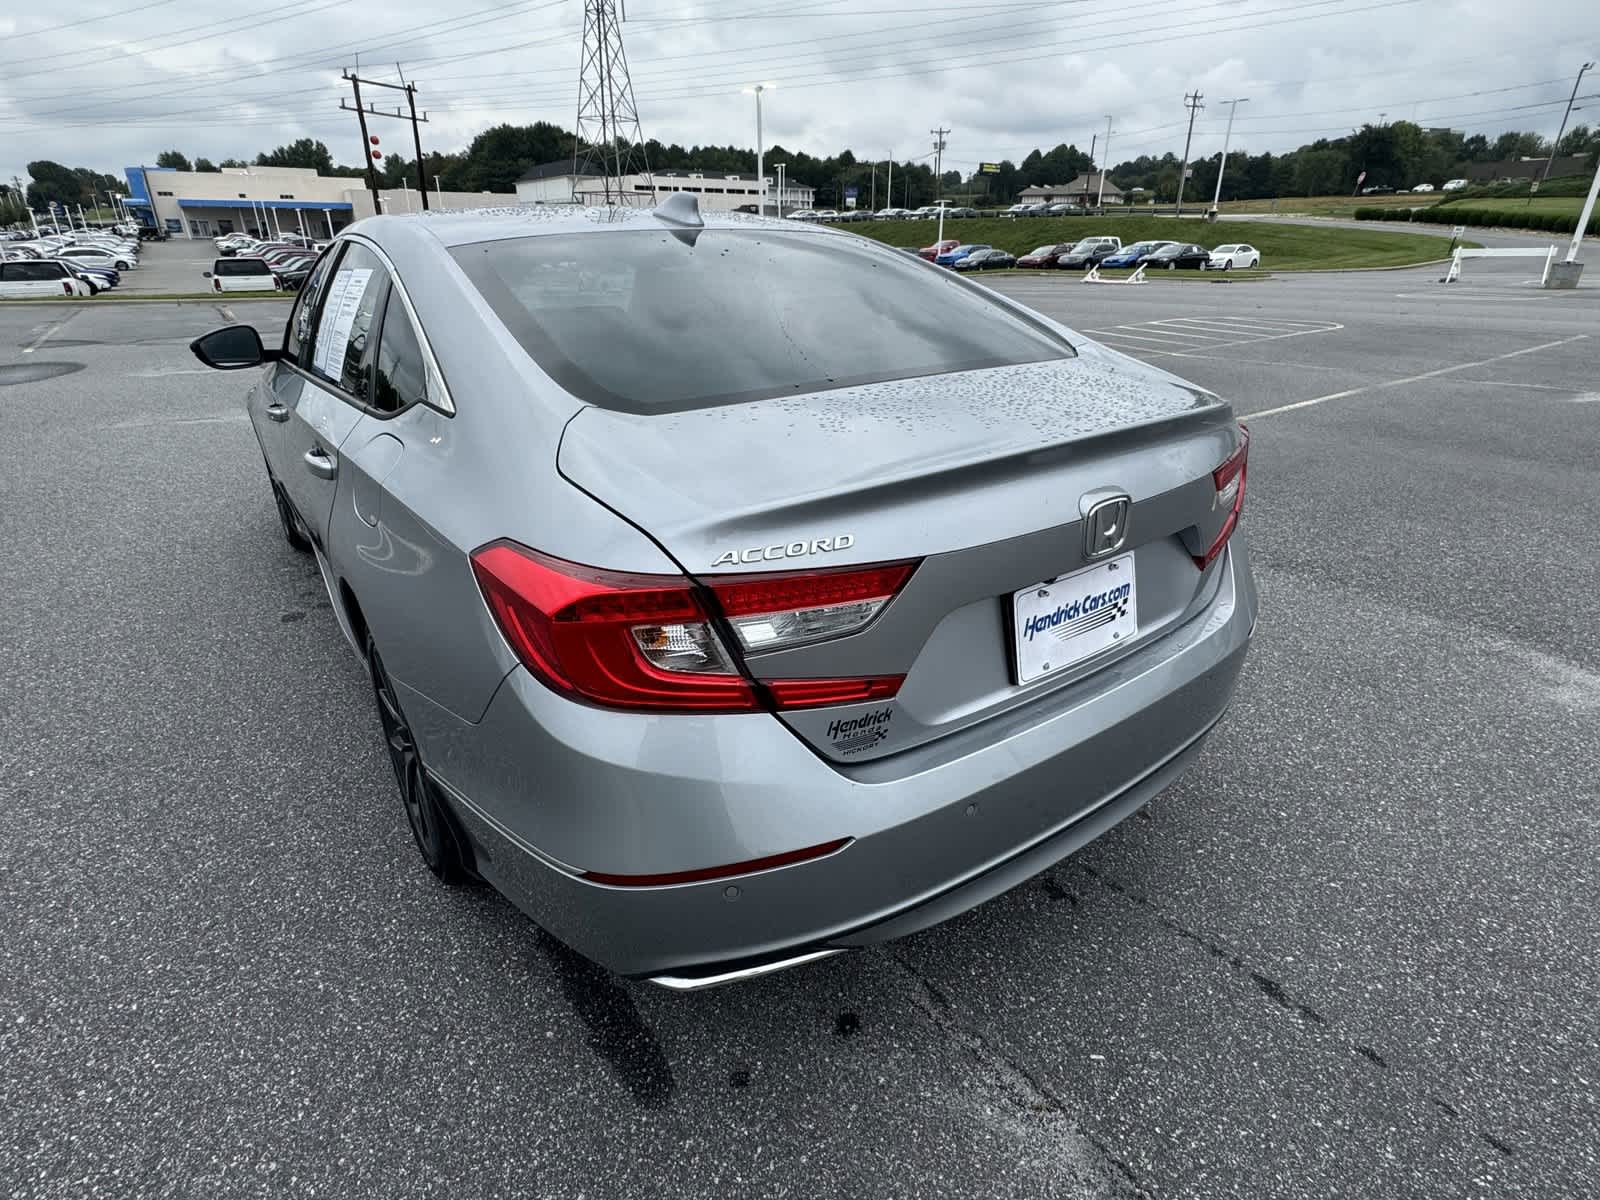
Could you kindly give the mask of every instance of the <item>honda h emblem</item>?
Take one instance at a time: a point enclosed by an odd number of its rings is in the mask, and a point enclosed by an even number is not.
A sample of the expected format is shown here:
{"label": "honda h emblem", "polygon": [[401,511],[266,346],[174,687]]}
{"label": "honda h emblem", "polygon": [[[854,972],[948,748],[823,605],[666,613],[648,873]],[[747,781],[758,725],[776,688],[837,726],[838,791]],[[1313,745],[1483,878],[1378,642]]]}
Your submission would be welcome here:
{"label": "honda h emblem", "polygon": [[1084,519],[1085,557],[1092,560],[1110,555],[1120,549],[1126,541],[1130,499],[1125,494],[1100,500],[1089,507]]}

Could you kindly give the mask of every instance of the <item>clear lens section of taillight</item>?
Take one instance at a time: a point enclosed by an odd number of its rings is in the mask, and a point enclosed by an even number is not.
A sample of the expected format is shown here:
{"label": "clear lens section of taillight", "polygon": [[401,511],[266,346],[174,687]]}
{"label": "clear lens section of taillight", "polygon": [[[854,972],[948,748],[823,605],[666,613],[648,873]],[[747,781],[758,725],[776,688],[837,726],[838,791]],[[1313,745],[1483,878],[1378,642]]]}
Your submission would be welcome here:
{"label": "clear lens section of taillight", "polygon": [[857,568],[844,568],[800,574],[789,573],[707,580],[744,650],[753,652],[783,649],[852,634],[866,627],[902,588],[916,567],[914,561]]}
{"label": "clear lens section of taillight", "polygon": [[663,670],[698,673],[733,673],[735,669],[722,645],[707,623],[699,622],[633,626],[631,632],[640,651],[651,665]]}
{"label": "clear lens section of taillight", "polygon": [[1241,424],[1239,428],[1242,439],[1236,449],[1212,474],[1215,491],[1214,510],[1226,509],[1227,514],[1219,532],[1203,556],[1195,556],[1196,565],[1203,570],[1221,553],[1238,524],[1244,500],[1250,435],[1247,428]]}

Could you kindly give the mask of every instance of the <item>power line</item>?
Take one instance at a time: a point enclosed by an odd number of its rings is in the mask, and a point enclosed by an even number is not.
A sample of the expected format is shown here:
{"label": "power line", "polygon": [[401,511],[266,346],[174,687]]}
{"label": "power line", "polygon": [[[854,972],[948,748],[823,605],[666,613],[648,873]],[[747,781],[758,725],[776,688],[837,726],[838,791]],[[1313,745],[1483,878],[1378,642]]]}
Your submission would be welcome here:
{"label": "power line", "polygon": [[14,42],[23,38],[43,35],[123,16],[179,2],[176,0],[149,0],[149,2],[123,9],[32,30],[7,35],[7,43]]}

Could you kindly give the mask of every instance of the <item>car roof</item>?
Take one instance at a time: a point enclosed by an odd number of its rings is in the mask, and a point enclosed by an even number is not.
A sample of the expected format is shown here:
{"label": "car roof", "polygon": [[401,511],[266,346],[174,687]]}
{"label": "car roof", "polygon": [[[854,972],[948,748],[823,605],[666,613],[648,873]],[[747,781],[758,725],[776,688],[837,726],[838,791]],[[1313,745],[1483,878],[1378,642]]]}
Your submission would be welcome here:
{"label": "car roof", "polygon": [[[490,241],[568,234],[594,234],[617,230],[684,229],[685,225],[660,217],[649,207],[586,207],[575,205],[525,205],[503,208],[388,215],[367,218],[352,225],[346,232],[363,234],[384,245],[425,240],[437,241],[447,248]],[[766,229],[798,236],[851,238],[849,233],[815,226],[798,227],[780,218],[739,213],[702,211],[701,218],[705,229]]]}

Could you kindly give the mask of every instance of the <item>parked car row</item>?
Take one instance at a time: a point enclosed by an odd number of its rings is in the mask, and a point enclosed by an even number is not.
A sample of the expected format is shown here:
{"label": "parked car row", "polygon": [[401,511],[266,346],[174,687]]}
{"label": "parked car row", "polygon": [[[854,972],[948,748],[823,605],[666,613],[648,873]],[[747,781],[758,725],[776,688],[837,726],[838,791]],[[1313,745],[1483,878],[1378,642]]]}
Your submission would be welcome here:
{"label": "parked car row", "polygon": [[1003,215],[1010,218],[1076,215],[1082,215],[1090,211],[1085,206],[1071,202],[1056,202],[1052,203],[1036,202],[1022,202],[1010,206]]}
{"label": "parked car row", "polygon": [[979,214],[975,208],[934,205],[926,205],[915,209],[888,207],[874,211],[867,209],[849,209],[841,211],[832,209],[815,210],[805,209],[785,214],[786,219],[827,223],[838,222],[937,219],[942,206],[946,219],[959,219],[974,218]]}
{"label": "parked car row", "polygon": [[139,245],[137,239],[111,231],[79,229],[57,233],[40,231],[37,235],[10,236],[0,246],[0,298],[27,298],[65,296],[91,297],[119,285],[122,274],[139,266]]}
{"label": "parked car row", "polygon": [[1016,258],[983,243],[964,244],[952,238],[915,250],[917,255],[938,265],[967,270],[997,269],[1004,267],[1087,270],[1092,267],[1129,268],[1144,264],[1147,268],[1221,270],[1259,267],[1261,254],[1254,247],[1241,243],[1225,244],[1212,249],[1193,243],[1151,240],[1125,245],[1114,235],[1096,235],[1072,243],[1046,244]]}
{"label": "parked car row", "polygon": [[215,292],[241,291],[298,290],[309,274],[320,248],[310,239],[297,234],[284,234],[279,240],[265,241],[243,234],[228,234],[214,239],[220,256],[205,274]]}

